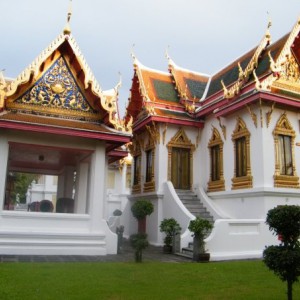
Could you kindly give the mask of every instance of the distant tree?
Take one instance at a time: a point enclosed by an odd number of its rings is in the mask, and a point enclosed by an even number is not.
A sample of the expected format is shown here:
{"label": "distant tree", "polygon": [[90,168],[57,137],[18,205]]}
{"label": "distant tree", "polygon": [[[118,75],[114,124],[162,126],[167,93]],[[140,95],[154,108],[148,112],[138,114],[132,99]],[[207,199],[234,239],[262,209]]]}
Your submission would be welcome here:
{"label": "distant tree", "polygon": [[37,174],[33,174],[25,173],[14,172],[12,175],[14,178],[14,188],[11,194],[13,200],[16,200],[18,194],[18,197],[20,201],[20,203],[25,203],[26,201],[26,195],[29,185],[33,182],[31,181],[39,179]]}
{"label": "distant tree", "polygon": [[300,275],[300,246],[299,242],[300,232],[300,206],[290,205],[286,205],[282,206],[278,206],[268,211],[266,222],[269,226],[269,229],[275,233],[280,241],[280,245],[266,247],[263,253],[263,259],[268,268],[274,272],[281,280],[287,282],[287,294],[288,300],[292,300],[292,287],[294,282],[297,282]]}

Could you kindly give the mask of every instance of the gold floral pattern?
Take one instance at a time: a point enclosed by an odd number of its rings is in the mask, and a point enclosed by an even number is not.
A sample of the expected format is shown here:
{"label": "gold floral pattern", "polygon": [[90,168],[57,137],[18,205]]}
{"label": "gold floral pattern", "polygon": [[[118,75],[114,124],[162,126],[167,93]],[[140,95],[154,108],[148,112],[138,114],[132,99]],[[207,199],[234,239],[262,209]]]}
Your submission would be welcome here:
{"label": "gold floral pattern", "polygon": [[72,74],[71,73],[63,57],[59,57],[42,77],[38,80],[34,86],[14,102],[20,104],[28,104],[40,106],[45,106],[51,108],[62,108],[72,110],[78,110],[86,112],[94,112],[79,89]]}

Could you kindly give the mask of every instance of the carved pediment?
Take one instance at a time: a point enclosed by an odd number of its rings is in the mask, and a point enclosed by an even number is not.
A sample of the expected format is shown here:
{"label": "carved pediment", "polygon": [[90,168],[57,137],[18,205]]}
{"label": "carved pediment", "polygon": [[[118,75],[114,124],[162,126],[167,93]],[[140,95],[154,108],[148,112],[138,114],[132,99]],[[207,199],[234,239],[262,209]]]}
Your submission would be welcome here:
{"label": "carved pediment", "polygon": [[21,111],[33,112],[37,114],[57,116],[62,116],[70,118],[95,119],[99,119],[99,115],[92,108],[78,86],[75,79],[70,70],[63,56],[60,56],[38,80],[28,90],[15,100],[8,101],[7,106],[8,109],[15,109]]}
{"label": "carved pediment", "polygon": [[178,131],[175,135],[170,141],[167,145],[169,147],[176,147],[189,148],[193,150],[195,149],[195,145],[191,143],[191,141],[187,136],[184,130],[182,128],[178,130]]}
{"label": "carved pediment", "polygon": [[291,56],[287,57],[286,61],[281,67],[281,69],[278,75],[278,79],[277,80],[273,82],[272,86],[278,88],[295,92],[300,93],[300,69],[298,64],[294,56],[290,55]]}

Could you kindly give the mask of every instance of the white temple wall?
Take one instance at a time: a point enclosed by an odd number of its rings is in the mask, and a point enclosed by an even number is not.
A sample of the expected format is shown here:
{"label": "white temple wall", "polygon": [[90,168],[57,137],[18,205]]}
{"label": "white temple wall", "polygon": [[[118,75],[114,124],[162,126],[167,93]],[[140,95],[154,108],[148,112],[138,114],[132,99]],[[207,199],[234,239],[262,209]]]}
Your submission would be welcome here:
{"label": "white temple wall", "polygon": [[[1,197],[0,232],[0,253],[5,254],[74,255],[99,255],[112,254],[116,253],[117,247],[117,236],[109,230],[106,222],[103,218],[104,206],[106,195],[105,180],[107,165],[106,156],[105,143],[92,140],[68,137],[58,137],[53,139],[51,135],[34,133],[30,134],[14,132],[7,130],[1,135],[0,146],[1,155],[5,162],[0,170],[0,193]],[[8,158],[9,150],[8,141],[49,146],[89,150],[93,151],[91,167],[89,174],[88,197],[89,209],[88,213],[76,214],[17,211],[3,211],[4,191],[6,176],[6,163]]]}
{"label": "white temple wall", "polygon": [[0,142],[1,164],[0,173],[0,213],[3,209],[5,197],[5,187],[6,183],[7,167],[8,156],[9,152],[9,148],[6,136],[0,131],[0,137],[1,135]]}

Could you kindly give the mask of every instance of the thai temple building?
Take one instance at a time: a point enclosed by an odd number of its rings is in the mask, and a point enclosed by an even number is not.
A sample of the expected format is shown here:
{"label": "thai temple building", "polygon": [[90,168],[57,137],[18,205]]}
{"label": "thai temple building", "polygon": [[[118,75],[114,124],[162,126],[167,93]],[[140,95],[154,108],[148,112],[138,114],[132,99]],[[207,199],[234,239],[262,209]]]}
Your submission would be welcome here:
{"label": "thai temple building", "polygon": [[[120,118],[118,107],[118,84],[109,91],[102,90],[77,45],[69,27],[70,13],[67,24],[59,36],[15,79],[0,78],[0,149],[2,160],[0,177],[0,254],[104,255],[117,253],[116,225],[124,225],[124,237],[137,233],[137,221],[133,218],[130,208],[135,201],[142,199],[153,202],[154,211],[147,219],[147,233],[150,244],[163,245],[163,236],[158,227],[164,218],[175,218],[183,229],[177,243],[177,252],[186,251],[192,238],[188,228],[189,222],[197,216],[209,219],[215,225],[205,244],[213,260],[260,258],[266,245],[278,243],[265,224],[267,211],[277,205],[292,204],[299,205],[300,127],[299,103],[300,95],[300,18],[288,34],[272,44],[269,26],[258,45],[212,76],[179,67],[167,54],[168,66],[164,72],[144,66],[133,53],[133,75],[128,104],[124,118]],[[27,209],[15,209],[11,203],[15,172],[29,173],[46,176],[30,185],[32,198],[27,198]],[[56,191],[41,185],[42,181],[52,186],[48,176],[55,178]],[[112,219],[114,210],[122,210],[122,216]]]}
{"label": "thai temple building", "polygon": [[[175,218],[180,224],[182,228],[179,251],[186,248],[192,240],[188,227],[189,221],[199,215],[214,221],[214,229],[206,241],[206,246],[213,260],[262,257],[262,252],[266,245],[278,243],[264,222],[268,210],[278,205],[291,204],[300,205],[299,191],[300,139],[299,130],[300,64],[300,19],[291,31],[275,43],[271,43],[269,25],[259,44],[254,48],[212,76],[187,70],[176,65],[168,55],[168,70],[163,72],[146,67],[133,55],[134,71],[126,117],[126,125],[133,118],[133,137],[130,149],[133,159],[133,173],[131,202],[139,198],[149,199],[155,206],[155,212],[148,217],[147,232],[152,243],[161,245],[162,237],[158,227],[163,218]],[[136,224],[132,222],[128,225],[130,232],[134,231]]]}
{"label": "thai temple building", "polygon": [[[14,80],[6,80],[2,75],[0,83],[0,149],[2,160],[0,171],[0,192],[1,198],[0,225],[0,254],[28,254],[103,255],[116,253],[117,237],[110,229],[105,218],[106,180],[111,165],[127,156],[127,151],[124,147],[131,139],[131,128],[129,122],[125,125],[119,117],[117,102],[118,94],[118,85],[109,91],[103,91],[91,71],[71,34],[69,23],[70,15],[68,22],[62,33]],[[54,203],[52,195],[35,201],[33,197],[27,211],[11,209],[14,175],[17,172],[57,176],[57,192]]]}

